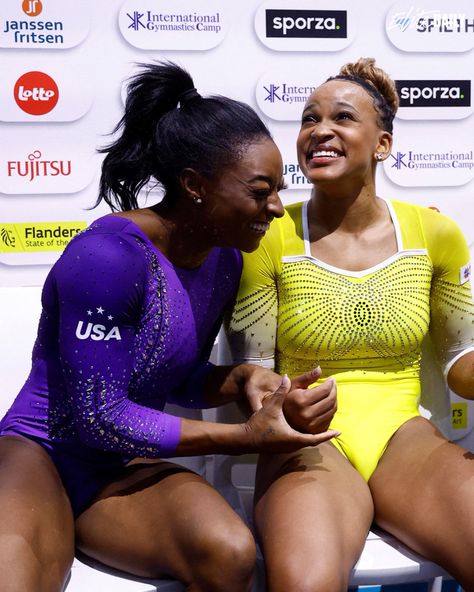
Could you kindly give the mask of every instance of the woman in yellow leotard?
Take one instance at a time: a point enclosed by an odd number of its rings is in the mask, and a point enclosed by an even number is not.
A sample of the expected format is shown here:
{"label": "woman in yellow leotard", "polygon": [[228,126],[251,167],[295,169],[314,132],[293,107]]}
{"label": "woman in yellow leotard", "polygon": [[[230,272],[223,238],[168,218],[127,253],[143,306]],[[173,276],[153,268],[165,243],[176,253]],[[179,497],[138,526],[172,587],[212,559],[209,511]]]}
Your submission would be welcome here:
{"label": "woman in yellow leotard", "polygon": [[267,567],[269,592],[346,590],[351,568],[358,559],[372,520],[417,551],[445,567],[467,590],[474,591],[474,456],[449,441],[433,424],[419,415],[421,345],[432,340],[452,391],[474,400],[474,313],[469,277],[469,252],[460,230],[451,219],[430,209],[376,196],[375,167],[389,156],[392,144],[392,123],[399,103],[394,83],[371,59],[361,59],[318,87],[305,105],[297,146],[300,167],[314,186],[310,201],[289,206],[284,217],[275,221],[257,251],[245,256],[244,271],[234,312],[226,327],[233,358],[267,365],[292,376],[320,364],[322,381],[331,375],[337,381],[338,412],[325,411],[323,401],[305,400],[301,392],[287,399],[284,412],[296,428],[313,432],[331,425],[341,435],[319,446],[288,455],[262,455],[257,472],[255,520]]}

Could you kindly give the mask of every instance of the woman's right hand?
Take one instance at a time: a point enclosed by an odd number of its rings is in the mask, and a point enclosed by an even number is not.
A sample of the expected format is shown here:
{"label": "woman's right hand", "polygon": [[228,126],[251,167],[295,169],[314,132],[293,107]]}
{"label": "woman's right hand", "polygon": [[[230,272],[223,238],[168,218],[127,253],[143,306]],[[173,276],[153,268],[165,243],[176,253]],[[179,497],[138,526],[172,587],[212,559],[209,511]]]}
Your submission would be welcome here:
{"label": "woman's right hand", "polygon": [[283,409],[286,419],[291,426],[299,431],[306,433],[316,434],[327,430],[337,409],[336,383],[333,377],[329,377],[322,383],[310,388],[321,375],[321,371],[319,367],[313,370],[293,379],[291,389],[284,401]]}
{"label": "woman's right hand", "polygon": [[315,434],[303,433],[292,428],[287,421],[283,409],[284,404],[292,385],[286,374],[282,379],[280,386],[275,391],[264,398],[261,409],[255,412],[243,426],[250,440],[251,448],[256,452],[291,452],[307,446],[315,446],[330,439],[339,433],[333,430],[326,431]]}

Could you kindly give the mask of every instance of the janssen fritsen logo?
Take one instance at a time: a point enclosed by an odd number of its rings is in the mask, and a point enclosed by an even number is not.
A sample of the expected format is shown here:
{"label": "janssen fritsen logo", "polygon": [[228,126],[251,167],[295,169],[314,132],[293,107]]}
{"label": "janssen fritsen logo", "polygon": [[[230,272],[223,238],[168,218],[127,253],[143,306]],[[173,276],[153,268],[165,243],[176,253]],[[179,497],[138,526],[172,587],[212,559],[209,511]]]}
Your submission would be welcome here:
{"label": "janssen fritsen logo", "polygon": [[48,113],[54,109],[58,101],[59,95],[59,90],[55,81],[47,73],[36,71],[32,71],[24,74],[16,81],[14,88],[14,98],[19,108],[30,115],[40,116]]}
{"label": "janssen fritsen logo", "polygon": [[43,5],[41,0],[23,0],[22,5],[22,9],[25,14],[32,17],[37,16],[41,13],[43,9]]}
{"label": "janssen fritsen logo", "polygon": [[396,85],[400,100],[400,107],[471,107],[471,80],[396,80]]}
{"label": "janssen fritsen logo", "polygon": [[313,10],[268,9],[265,11],[266,29],[266,34],[267,38],[347,38],[347,11]]}

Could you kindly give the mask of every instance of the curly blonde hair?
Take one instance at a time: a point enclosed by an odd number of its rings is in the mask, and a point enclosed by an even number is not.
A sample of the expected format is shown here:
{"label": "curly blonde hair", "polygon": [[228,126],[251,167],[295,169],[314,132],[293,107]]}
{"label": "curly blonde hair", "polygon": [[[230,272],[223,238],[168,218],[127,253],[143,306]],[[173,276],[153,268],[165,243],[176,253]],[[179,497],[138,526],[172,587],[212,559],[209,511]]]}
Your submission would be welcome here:
{"label": "curly blonde hair", "polygon": [[392,133],[393,125],[393,119],[399,107],[399,98],[395,83],[391,77],[382,69],[375,65],[375,58],[361,58],[355,62],[343,65],[337,75],[327,80],[348,80],[360,85],[371,95],[374,101],[374,105],[379,116],[379,124],[381,128]]}

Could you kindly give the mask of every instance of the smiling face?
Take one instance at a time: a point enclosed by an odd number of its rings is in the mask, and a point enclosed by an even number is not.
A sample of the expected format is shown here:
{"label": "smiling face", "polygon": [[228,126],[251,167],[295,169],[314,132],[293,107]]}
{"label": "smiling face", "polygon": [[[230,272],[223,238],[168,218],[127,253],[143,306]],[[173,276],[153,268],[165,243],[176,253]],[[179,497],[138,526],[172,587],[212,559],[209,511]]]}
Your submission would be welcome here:
{"label": "smiling face", "polygon": [[303,111],[301,127],[297,142],[297,148],[299,164],[306,177],[314,184],[324,184],[344,180],[348,180],[359,185],[373,182],[375,155],[378,151],[388,155],[391,145],[391,135],[379,127],[377,114],[372,97],[359,85],[348,81],[332,80],[323,84],[312,93]]}
{"label": "smiling face", "polygon": [[281,217],[284,212],[278,193],[283,187],[283,166],[280,152],[272,140],[265,138],[244,148],[240,158],[231,166],[227,166],[217,178],[203,180],[199,192],[203,203],[195,209],[212,238],[212,242],[220,246],[233,247],[248,252],[255,250],[274,217]]}

